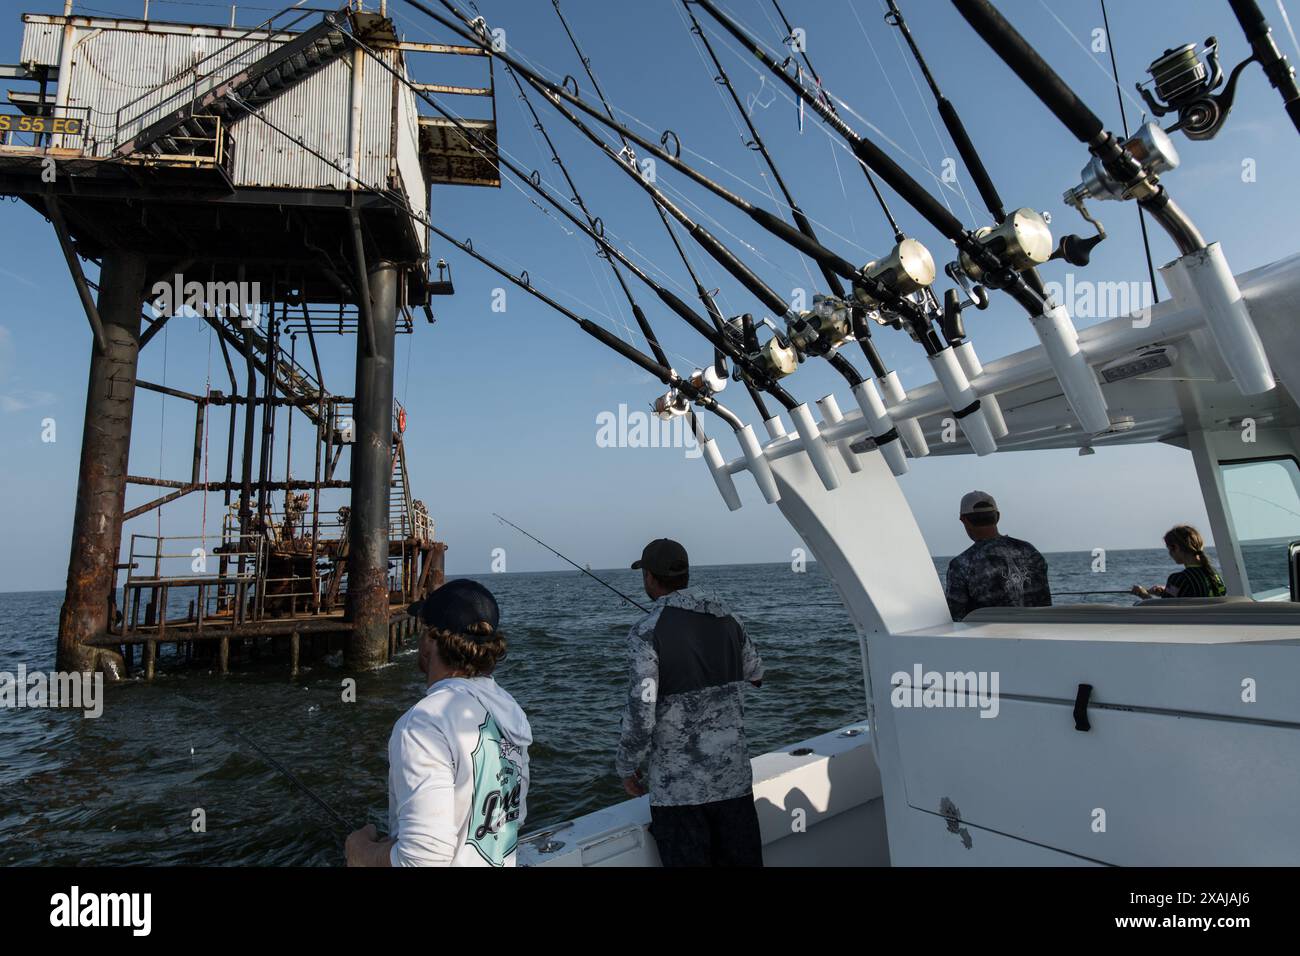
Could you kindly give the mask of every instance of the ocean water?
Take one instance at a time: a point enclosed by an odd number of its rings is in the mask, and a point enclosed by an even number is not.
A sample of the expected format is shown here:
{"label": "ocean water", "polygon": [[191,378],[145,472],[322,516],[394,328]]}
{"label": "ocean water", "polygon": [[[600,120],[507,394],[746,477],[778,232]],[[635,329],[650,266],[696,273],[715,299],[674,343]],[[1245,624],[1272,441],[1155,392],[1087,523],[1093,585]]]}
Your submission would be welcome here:
{"label": "ocean water", "polygon": [[[0,709],[0,862],[6,865],[87,864],[339,865],[342,841],[333,819],[229,728],[236,727],[355,825],[386,822],[387,739],[393,723],[423,692],[411,649],[385,668],[357,677],[357,701],[344,704],[340,687],[345,672],[321,659],[290,682],[285,664],[238,670],[223,678],[202,669],[163,668],[152,684],[137,679],[107,689],[103,716],[86,720],[78,710]],[[510,652],[496,677],[524,706],[534,729],[527,831],[620,801],[623,791],[612,769],[625,679],[622,638],[640,613],[577,571],[481,576],[500,601]],[[767,666],[764,687],[746,693],[746,726],[751,753],[756,754],[860,720],[865,711],[857,637],[827,578],[814,563],[801,574],[782,564],[693,568],[693,582],[727,600],[747,626]],[[0,671],[52,671],[61,592],[0,594]],[[1047,555],[1054,592],[1106,590],[1163,582],[1173,568],[1161,550],[1108,552],[1106,573],[1093,573],[1093,556],[1087,551]],[[639,571],[597,571],[623,592],[640,597]],[[1257,587],[1285,586],[1285,569],[1270,556]],[[1121,596],[1059,596],[1059,602],[1132,600]],[[206,832],[194,832],[197,811],[203,812]]]}

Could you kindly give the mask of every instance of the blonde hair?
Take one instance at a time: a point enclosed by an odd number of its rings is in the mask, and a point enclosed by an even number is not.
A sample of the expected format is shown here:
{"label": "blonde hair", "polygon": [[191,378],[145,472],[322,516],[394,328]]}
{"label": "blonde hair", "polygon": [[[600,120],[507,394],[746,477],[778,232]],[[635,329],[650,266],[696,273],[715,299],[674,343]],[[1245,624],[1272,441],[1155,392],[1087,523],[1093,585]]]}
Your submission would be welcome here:
{"label": "blonde hair", "polygon": [[439,658],[451,670],[461,672],[470,677],[491,675],[496,667],[507,655],[507,644],[505,635],[495,631],[489,622],[481,621],[468,626],[463,633],[429,627],[425,632],[436,644]]}
{"label": "blonde hair", "polygon": [[1205,542],[1203,537],[1197,529],[1189,525],[1178,525],[1169,530],[1164,536],[1164,543],[1169,547],[1175,547],[1196,557],[1201,568],[1211,574],[1216,574],[1215,570],[1205,550]]}

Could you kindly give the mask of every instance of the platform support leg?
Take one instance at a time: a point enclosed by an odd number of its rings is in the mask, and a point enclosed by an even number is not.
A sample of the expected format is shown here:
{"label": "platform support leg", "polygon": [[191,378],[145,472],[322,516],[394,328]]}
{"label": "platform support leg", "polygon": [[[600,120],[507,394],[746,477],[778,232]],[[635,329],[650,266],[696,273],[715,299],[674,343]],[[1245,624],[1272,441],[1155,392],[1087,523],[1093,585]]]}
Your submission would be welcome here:
{"label": "platform support leg", "polygon": [[107,633],[111,598],[115,583],[126,486],[143,301],[145,296],[146,262],[141,254],[110,249],[103,258],[97,307],[103,326],[106,347],[102,351],[92,345],[74,519],[65,599],[60,612],[57,660],[60,671],[102,670],[110,681],[123,677],[121,656],[114,649],[94,647],[93,642]]}
{"label": "platform support leg", "polygon": [[398,287],[402,272],[391,263],[379,262],[369,269],[368,280],[374,341],[368,351],[363,336],[358,335],[354,416],[354,443],[352,451],[348,570],[348,616],[353,628],[346,652],[348,666],[364,670],[385,664],[388,658],[389,596],[388,583],[390,490],[393,470],[393,369]]}

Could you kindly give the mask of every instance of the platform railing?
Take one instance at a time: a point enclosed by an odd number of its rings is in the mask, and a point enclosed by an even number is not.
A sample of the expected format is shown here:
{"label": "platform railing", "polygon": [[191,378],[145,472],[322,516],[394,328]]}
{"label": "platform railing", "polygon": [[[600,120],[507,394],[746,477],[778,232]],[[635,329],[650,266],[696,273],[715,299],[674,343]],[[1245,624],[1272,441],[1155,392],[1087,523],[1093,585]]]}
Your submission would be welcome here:
{"label": "platform railing", "polygon": [[[264,558],[263,542],[253,539],[250,544],[233,549],[222,535],[161,536],[133,534],[130,541],[119,618],[110,623],[110,631],[127,635],[143,629],[164,634],[169,623],[168,614],[174,594],[192,591],[195,595],[182,622],[201,632],[206,621],[219,616],[225,622],[242,623],[250,619],[250,612],[261,606],[260,587]],[[188,571],[174,572],[174,566],[188,564]],[[215,563],[216,571],[207,570]]]}

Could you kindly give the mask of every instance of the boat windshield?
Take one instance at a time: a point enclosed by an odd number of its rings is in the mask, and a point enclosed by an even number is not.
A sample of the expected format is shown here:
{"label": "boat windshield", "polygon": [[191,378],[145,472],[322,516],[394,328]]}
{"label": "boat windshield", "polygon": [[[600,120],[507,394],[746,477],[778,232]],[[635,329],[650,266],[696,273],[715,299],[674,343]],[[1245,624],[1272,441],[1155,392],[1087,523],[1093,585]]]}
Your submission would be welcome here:
{"label": "boat windshield", "polygon": [[1280,457],[1248,461],[1225,463],[1221,466],[1229,517],[1239,544],[1247,575],[1247,590],[1257,599],[1277,598],[1289,594],[1288,545],[1300,539],[1300,468],[1294,458]]}

